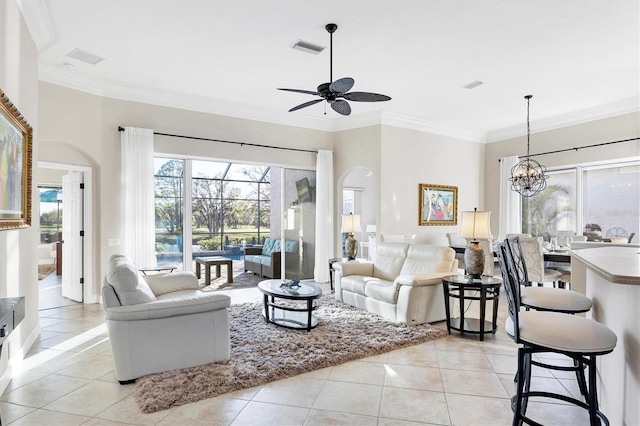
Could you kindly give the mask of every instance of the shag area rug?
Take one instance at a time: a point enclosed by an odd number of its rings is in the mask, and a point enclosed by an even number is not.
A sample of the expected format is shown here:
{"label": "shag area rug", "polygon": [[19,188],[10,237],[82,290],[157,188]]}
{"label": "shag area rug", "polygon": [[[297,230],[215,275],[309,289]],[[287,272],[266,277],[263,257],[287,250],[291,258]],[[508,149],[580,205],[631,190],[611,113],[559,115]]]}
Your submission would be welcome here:
{"label": "shag area rug", "polygon": [[44,264],[42,265],[38,265],[38,280],[41,280],[45,278],[56,269],[55,265],[48,264]]}
{"label": "shag area rug", "polygon": [[260,385],[299,374],[439,338],[446,335],[446,331],[428,325],[408,326],[390,322],[378,316],[335,300],[330,294],[320,297],[320,305],[314,314],[318,317],[319,325],[310,332],[290,329],[266,323],[262,315],[262,302],[231,305],[230,311],[231,359],[227,361],[146,376],[138,379],[134,398],[142,412],[149,413],[220,395],[232,391]]}

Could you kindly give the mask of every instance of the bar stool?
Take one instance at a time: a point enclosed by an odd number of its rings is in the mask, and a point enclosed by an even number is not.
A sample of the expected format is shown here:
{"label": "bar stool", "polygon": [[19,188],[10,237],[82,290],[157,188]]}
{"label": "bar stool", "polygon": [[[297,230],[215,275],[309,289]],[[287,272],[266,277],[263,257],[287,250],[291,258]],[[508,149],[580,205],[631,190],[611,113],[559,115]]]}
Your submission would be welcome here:
{"label": "bar stool", "polygon": [[573,314],[586,312],[590,310],[592,306],[592,301],[587,297],[577,292],[565,289],[541,287],[533,287],[528,277],[528,273],[525,256],[518,236],[505,239],[505,242],[510,255],[514,262],[516,269],[517,279],[521,287],[520,302],[527,310],[549,311]]}
{"label": "bar stool", "polygon": [[[569,314],[583,313],[589,311],[592,306],[592,301],[586,296],[574,291],[557,288],[533,287],[529,279],[524,254],[518,237],[512,237],[505,240],[509,254],[514,263],[518,281],[520,285],[520,304],[527,310],[548,311]],[[584,365],[575,361],[573,366],[563,366],[550,364],[532,360],[532,364],[540,367],[563,371],[575,371],[581,393],[587,398],[587,387],[584,372]]]}
{"label": "bar stool", "polygon": [[[591,426],[600,425],[600,421],[609,426],[609,421],[603,413],[599,411],[597,395],[597,384],[596,357],[613,351],[617,342],[617,337],[609,328],[595,321],[581,317],[557,312],[543,311],[521,311],[520,294],[521,287],[519,282],[516,264],[510,254],[507,243],[503,242],[497,246],[498,254],[508,306],[509,317],[505,327],[508,335],[518,344],[522,345],[518,350],[517,393],[510,402],[514,413],[513,425],[527,424],[540,425],[526,415],[529,397],[540,397],[556,399],[573,404],[588,410]],[[572,358],[576,365],[587,365],[589,377],[586,398],[586,402],[565,395],[549,392],[530,390],[531,380],[532,355],[540,353],[558,353]]]}

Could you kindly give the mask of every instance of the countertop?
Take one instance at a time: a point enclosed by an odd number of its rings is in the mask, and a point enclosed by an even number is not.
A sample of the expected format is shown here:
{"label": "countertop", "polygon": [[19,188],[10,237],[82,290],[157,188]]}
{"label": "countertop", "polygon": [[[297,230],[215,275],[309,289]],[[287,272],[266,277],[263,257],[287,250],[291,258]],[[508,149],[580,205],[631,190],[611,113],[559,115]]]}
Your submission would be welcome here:
{"label": "countertop", "polygon": [[640,285],[640,248],[634,247],[613,246],[611,247],[602,247],[586,249],[571,250],[571,256],[583,262],[592,270],[602,277],[611,282],[621,284]]}

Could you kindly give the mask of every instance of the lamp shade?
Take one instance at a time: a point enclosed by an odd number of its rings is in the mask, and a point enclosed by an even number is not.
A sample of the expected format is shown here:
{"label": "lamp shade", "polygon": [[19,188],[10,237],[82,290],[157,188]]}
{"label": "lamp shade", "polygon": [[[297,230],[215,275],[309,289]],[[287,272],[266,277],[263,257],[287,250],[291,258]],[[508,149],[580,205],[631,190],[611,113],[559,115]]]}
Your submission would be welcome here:
{"label": "lamp shade", "polygon": [[370,224],[366,226],[366,232],[371,233],[375,233],[376,231],[376,225],[374,224],[372,225]]}
{"label": "lamp shade", "polygon": [[491,211],[478,211],[475,208],[474,211],[465,211],[461,213],[461,228],[459,234],[460,237],[473,240],[482,239],[491,239],[490,220]]}
{"label": "lamp shade", "polygon": [[349,233],[362,232],[360,215],[348,214],[350,215],[342,215],[342,224],[341,233]]}

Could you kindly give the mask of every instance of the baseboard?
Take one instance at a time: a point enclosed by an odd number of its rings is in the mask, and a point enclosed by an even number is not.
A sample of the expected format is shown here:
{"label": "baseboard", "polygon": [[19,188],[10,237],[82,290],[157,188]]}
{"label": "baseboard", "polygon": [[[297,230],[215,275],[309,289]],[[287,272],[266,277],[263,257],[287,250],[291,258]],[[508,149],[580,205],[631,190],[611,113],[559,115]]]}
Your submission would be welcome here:
{"label": "baseboard", "polygon": [[13,376],[14,367],[17,371],[23,362],[27,353],[28,353],[32,346],[40,335],[41,331],[39,321],[36,326],[26,340],[24,344],[15,354],[11,354],[12,359],[10,359],[6,370],[0,376],[0,395],[4,393]]}

